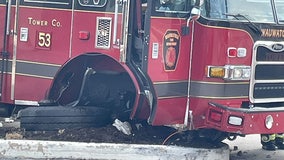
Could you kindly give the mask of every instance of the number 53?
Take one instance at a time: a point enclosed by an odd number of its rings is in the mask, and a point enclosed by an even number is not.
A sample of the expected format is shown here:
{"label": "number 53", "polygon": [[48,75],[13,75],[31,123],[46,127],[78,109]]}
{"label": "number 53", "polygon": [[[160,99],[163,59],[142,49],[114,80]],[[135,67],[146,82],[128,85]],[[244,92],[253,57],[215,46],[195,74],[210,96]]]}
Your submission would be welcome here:
{"label": "number 53", "polygon": [[38,39],[37,46],[40,48],[50,48],[51,44],[51,33],[38,32],[38,37],[37,35]]}

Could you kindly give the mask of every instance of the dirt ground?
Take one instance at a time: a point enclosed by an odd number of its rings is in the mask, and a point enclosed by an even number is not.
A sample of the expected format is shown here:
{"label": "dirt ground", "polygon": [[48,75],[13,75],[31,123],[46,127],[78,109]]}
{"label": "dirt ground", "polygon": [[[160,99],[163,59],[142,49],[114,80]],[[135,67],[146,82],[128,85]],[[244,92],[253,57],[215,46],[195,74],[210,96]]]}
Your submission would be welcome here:
{"label": "dirt ground", "polygon": [[194,139],[191,135],[184,132],[177,132],[175,129],[161,126],[155,127],[149,125],[145,122],[141,122],[137,123],[132,123],[131,126],[132,130],[130,135],[126,135],[110,124],[104,127],[94,128],[86,128],[66,129],[62,129],[55,131],[26,131],[22,128],[14,127],[0,127],[0,138],[9,139],[18,139],[39,140],[62,141],[84,142],[107,143],[115,143],[138,144],[145,144],[168,145],[175,145],[188,147],[205,148],[214,148],[219,147],[223,144],[212,144],[205,140],[200,139],[198,140]]}

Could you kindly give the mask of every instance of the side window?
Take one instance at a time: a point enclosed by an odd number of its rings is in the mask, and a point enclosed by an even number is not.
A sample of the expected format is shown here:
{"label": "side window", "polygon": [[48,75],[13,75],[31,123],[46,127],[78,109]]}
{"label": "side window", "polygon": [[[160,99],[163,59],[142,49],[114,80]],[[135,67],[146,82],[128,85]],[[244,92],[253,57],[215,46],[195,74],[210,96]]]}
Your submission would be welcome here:
{"label": "side window", "polygon": [[277,14],[278,16],[278,21],[282,23],[283,25],[284,21],[284,2],[280,0],[276,0],[275,2]]}
{"label": "side window", "polygon": [[34,6],[41,7],[45,6],[43,7],[58,8],[70,8],[72,7],[72,3],[71,1],[73,0],[23,0],[22,2],[21,0],[21,5]]}
{"label": "side window", "polygon": [[157,10],[162,11],[183,11],[184,9],[184,3],[183,1],[185,0],[177,0],[177,2],[173,0],[160,0],[160,4],[158,8],[157,6]]}
{"label": "side window", "polygon": [[[77,0],[73,2],[75,2],[74,9],[77,10],[91,11],[108,12],[115,12],[115,4],[116,0]],[[121,11],[121,10],[122,9],[118,10]]]}
{"label": "side window", "polygon": [[156,11],[165,12],[169,11],[178,12],[187,12],[191,11],[189,9],[191,5],[191,1],[193,0],[156,0],[156,5],[155,7]]}
{"label": "side window", "polygon": [[81,6],[96,7],[104,7],[106,5],[107,1],[108,0],[78,0],[78,1]]}
{"label": "side window", "polygon": [[195,0],[153,0],[152,14],[153,16],[166,17],[187,17],[193,7]]}
{"label": "side window", "polygon": [[6,0],[0,0],[0,4],[5,4],[6,2]]}
{"label": "side window", "polygon": [[69,4],[69,0],[24,0],[24,2],[31,3],[35,3],[50,4],[67,5]]}
{"label": "side window", "polygon": [[226,5],[225,1],[221,0],[206,0],[204,6],[205,4],[204,8],[206,12],[206,16],[210,18],[223,19],[226,17],[225,14],[226,13],[227,13],[226,9]]}

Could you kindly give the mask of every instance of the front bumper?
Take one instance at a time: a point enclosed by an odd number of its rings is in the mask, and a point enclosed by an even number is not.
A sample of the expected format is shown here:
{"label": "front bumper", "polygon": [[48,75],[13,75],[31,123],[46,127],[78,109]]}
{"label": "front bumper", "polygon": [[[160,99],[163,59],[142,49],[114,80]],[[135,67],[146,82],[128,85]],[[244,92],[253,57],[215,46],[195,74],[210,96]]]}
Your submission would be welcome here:
{"label": "front bumper", "polygon": [[218,130],[231,133],[244,134],[263,134],[280,133],[284,133],[284,107],[267,108],[255,106],[255,107],[247,109],[243,108],[233,108],[219,104],[215,103],[209,103],[209,106],[206,117],[206,127],[210,128],[214,128]]}

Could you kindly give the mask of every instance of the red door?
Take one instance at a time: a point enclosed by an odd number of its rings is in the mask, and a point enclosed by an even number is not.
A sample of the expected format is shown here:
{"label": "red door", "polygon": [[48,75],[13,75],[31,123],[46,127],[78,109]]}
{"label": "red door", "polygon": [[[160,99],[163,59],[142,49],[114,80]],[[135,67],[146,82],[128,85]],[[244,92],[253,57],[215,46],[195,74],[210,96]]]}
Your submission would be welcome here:
{"label": "red door", "polygon": [[[72,0],[40,0],[38,1],[22,0],[19,7],[19,17],[17,22],[19,35],[17,38],[17,48],[16,53],[13,54],[13,64],[15,64],[15,71],[11,73],[13,77],[15,73],[15,80],[12,79],[11,84],[15,83],[15,87],[11,89],[11,99],[15,99],[15,103],[23,103],[37,101],[44,99],[45,94],[50,85],[51,81],[59,67],[70,58],[71,49],[70,49],[72,18]],[[12,71],[14,69],[12,65]],[[12,93],[14,88],[14,94]]]}
{"label": "red door", "polygon": [[191,35],[186,31],[187,19],[183,17],[189,14],[192,5],[188,2],[172,4],[161,4],[161,1],[156,0],[152,2],[152,7],[150,22],[150,30],[149,35],[150,35],[148,63],[148,69],[147,71],[153,82],[157,98],[157,107],[153,109],[152,115],[150,120],[153,125],[159,125],[182,124],[186,123],[185,119],[187,107],[190,66],[190,57]]}

